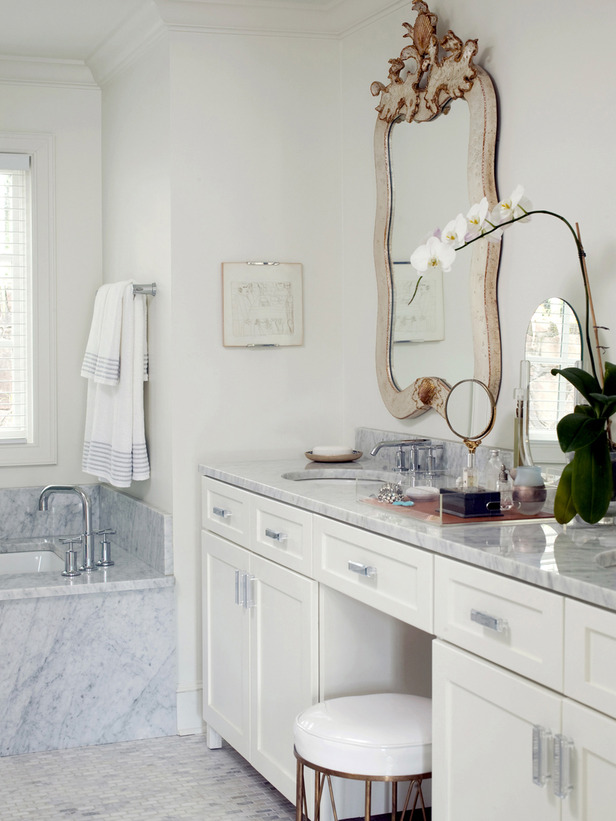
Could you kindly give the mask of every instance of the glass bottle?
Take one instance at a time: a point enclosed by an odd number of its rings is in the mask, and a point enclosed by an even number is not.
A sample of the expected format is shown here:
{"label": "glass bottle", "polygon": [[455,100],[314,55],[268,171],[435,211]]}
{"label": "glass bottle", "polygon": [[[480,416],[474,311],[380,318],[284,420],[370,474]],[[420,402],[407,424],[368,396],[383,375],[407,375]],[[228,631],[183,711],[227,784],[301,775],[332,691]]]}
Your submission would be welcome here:
{"label": "glass bottle", "polygon": [[501,470],[502,461],[499,449],[493,449],[490,453],[490,457],[485,469],[484,476],[484,486],[486,490],[497,490],[497,484]]}
{"label": "glass bottle", "polygon": [[513,497],[512,495],[513,483],[505,465],[501,464],[499,475],[496,486],[496,490],[500,492],[500,506],[502,511],[510,510],[513,506]]}

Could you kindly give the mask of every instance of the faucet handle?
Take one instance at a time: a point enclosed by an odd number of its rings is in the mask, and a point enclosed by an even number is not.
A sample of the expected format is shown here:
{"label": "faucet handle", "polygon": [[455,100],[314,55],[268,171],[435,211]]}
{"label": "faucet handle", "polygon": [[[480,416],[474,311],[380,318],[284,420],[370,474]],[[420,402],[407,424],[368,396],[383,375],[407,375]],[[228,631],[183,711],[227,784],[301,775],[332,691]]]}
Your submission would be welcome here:
{"label": "faucet handle", "polygon": [[114,535],[117,531],[106,528],[95,532],[103,537],[100,543],[101,549],[101,558],[95,563],[100,567],[107,567],[112,566],[116,563],[111,560],[111,544],[107,537],[109,535]]}
{"label": "faucet handle", "polygon": [[62,572],[62,575],[66,577],[75,577],[81,575],[81,573],[77,566],[77,553],[73,548],[73,544],[82,542],[82,535],[65,538],[60,540],[64,544],[68,544],[69,546],[65,554],[65,568]]}

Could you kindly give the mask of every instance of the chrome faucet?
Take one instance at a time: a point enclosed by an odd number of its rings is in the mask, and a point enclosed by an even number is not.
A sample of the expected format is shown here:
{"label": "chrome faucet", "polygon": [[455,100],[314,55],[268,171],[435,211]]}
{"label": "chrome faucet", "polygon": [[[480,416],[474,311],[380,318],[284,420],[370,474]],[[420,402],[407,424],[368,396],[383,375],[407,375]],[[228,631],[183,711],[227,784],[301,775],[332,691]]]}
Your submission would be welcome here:
{"label": "chrome faucet", "polygon": [[431,439],[417,438],[415,439],[393,440],[385,440],[378,443],[372,450],[370,455],[374,456],[383,448],[397,447],[395,471],[404,472],[414,471],[418,469],[417,458],[418,449],[431,445]]}
{"label": "chrome faucet", "polygon": [[48,485],[40,492],[38,507],[40,511],[48,511],[48,500],[49,496],[55,493],[66,493],[75,494],[80,498],[82,509],[84,530],[83,537],[83,563],[80,569],[83,571],[90,572],[97,570],[96,566],[93,559],[93,543],[92,522],[90,503],[88,497],[82,489],[76,486],[58,485]]}

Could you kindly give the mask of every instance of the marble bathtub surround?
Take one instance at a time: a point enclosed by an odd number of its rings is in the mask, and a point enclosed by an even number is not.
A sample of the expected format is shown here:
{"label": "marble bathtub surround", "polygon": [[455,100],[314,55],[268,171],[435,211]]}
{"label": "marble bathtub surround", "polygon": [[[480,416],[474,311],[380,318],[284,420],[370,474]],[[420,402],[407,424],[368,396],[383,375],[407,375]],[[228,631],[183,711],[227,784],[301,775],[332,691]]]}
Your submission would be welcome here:
{"label": "marble bathtub surround", "polygon": [[[173,571],[172,544],[172,516],[160,512],[140,501],[104,485],[78,485],[87,494],[91,505],[93,530],[112,529],[117,532],[111,537],[113,553],[119,547],[164,574],[172,575]],[[56,492],[49,498],[49,511],[39,511],[37,504],[42,487],[29,488],[0,489],[0,550],[5,550],[1,543],[11,540],[35,539],[41,537],[65,537],[79,534],[83,530],[81,506],[77,497]],[[100,537],[94,537],[94,550],[95,560],[99,559]]]}

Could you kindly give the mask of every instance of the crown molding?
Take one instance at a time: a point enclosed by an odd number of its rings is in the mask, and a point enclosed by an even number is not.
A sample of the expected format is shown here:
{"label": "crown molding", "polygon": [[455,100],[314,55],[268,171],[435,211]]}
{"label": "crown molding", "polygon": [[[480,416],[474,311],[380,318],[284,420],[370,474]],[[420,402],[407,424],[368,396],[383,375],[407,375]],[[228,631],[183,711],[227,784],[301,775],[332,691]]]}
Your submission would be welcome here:
{"label": "crown molding", "polygon": [[151,0],[141,7],[109,38],[86,60],[97,83],[102,86],[134,62],[158,40],[166,34],[167,27],[157,10],[155,3]]}
{"label": "crown molding", "polygon": [[307,2],[286,2],[282,0],[149,0],[86,61],[95,79],[102,86],[135,61],[156,41],[170,31],[188,31],[197,33],[244,34],[267,36],[290,36],[338,39],[402,7],[410,5],[410,0],[334,0],[318,5]]}
{"label": "crown molding", "polygon": [[0,82],[10,84],[43,85],[97,89],[98,86],[88,65],[82,61],[18,57],[0,55]]}
{"label": "crown molding", "polygon": [[391,11],[410,4],[411,0],[335,0],[322,4],[296,2],[290,3],[283,0],[153,0],[165,24],[171,29],[217,31],[228,33],[287,35],[330,38],[339,38]]}

